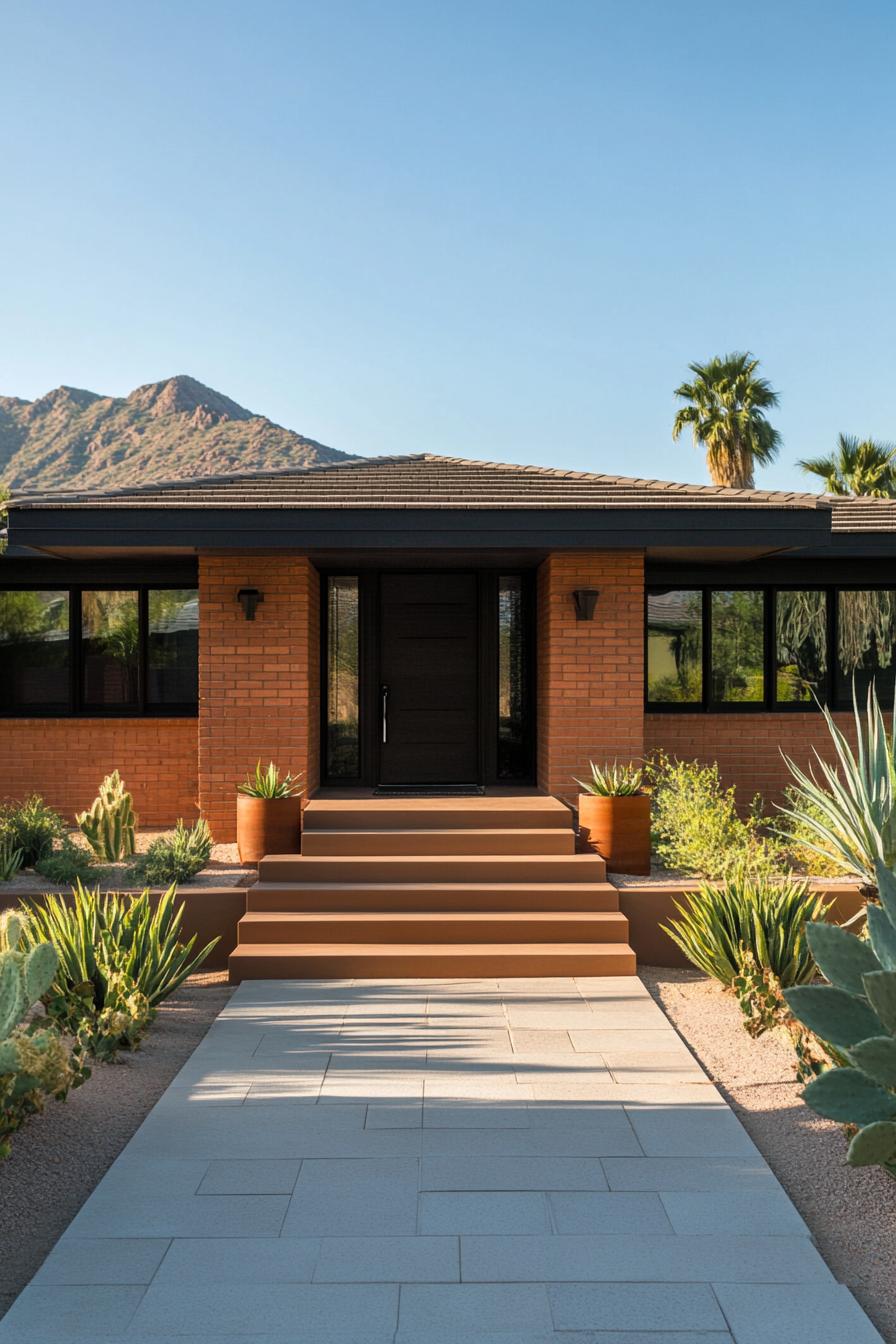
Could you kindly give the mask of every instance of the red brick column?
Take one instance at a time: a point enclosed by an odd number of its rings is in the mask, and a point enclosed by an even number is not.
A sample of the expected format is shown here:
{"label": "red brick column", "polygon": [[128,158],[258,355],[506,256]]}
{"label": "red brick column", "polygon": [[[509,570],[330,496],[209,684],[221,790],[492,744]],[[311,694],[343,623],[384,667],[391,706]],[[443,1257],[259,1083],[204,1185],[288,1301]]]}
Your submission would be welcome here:
{"label": "red brick column", "polygon": [[[320,630],[319,574],[305,555],[201,555],[199,561],[200,661],[199,692],[199,804],[218,842],[235,839],[235,786],[260,758],[265,765],[271,759],[284,771],[303,772],[310,792],[318,783],[320,692],[319,688]],[[265,596],[252,621],[247,621],[236,595],[241,587],[257,587]]]}
{"label": "red brick column", "polygon": [[[644,751],[643,672],[644,573],[642,552],[554,552],[541,564],[537,577],[537,656],[538,780],[542,788],[571,802],[579,791],[572,777],[586,777],[589,762],[628,761],[642,757]],[[576,621],[572,593],[575,588],[597,588],[600,593],[593,621]]]}

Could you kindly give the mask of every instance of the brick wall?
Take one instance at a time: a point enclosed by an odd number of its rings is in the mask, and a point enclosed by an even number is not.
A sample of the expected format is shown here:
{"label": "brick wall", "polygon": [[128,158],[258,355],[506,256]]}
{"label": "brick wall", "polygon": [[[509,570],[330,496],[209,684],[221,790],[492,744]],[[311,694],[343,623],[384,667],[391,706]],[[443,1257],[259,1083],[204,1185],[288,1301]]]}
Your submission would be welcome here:
{"label": "brick wall", "polygon": [[[671,755],[684,759],[698,759],[718,762],[723,783],[736,785],[740,802],[747,804],[755,793],[761,793],[768,804],[778,799],[791,777],[781,755],[782,750],[805,770],[814,758],[813,747],[826,759],[831,759],[830,737],[822,716],[816,713],[778,714],[650,714],[645,716],[645,735],[647,752],[662,747]],[[839,727],[854,741],[854,723],[852,714],[848,712],[834,715]]]}
{"label": "brick wall", "polygon": [[141,826],[170,827],[179,816],[190,822],[197,817],[197,722],[195,718],[145,719],[0,719],[0,797],[21,798],[35,791],[68,819],[91,805],[103,776],[118,768],[132,795]]}
{"label": "brick wall", "polygon": [[[319,686],[319,574],[304,555],[253,555],[199,556],[200,656],[199,776],[201,809],[218,841],[235,839],[235,786],[260,757],[263,763],[273,760],[281,769],[304,773],[310,790],[318,784],[320,691]],[[241,587],[256,587],[265,594],[253,621],[247,621],[235,596]]]}
{"label": "brick wall", "polygon": [[[633,552],[568,552],[551,554],[540,566],[537,576],[537,661],[538,774],[540,787],[571,801],[579,791],[571,777],[587,775],[589,761],[626,761],[643,756],[643,602],[644,582],[642,553]],[[577,622],[571,591],[588,586],[601,590],[593,621]]]}

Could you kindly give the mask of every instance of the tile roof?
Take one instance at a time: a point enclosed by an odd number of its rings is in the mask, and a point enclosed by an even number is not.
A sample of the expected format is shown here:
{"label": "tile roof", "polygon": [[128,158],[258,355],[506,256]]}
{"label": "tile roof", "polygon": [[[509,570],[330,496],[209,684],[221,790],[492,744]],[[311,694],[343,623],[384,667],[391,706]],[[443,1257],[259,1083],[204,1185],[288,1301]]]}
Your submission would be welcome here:
{"label": "tile roof", "polygon": [[84,491],[23,494],[10,501],[15,509],[217,508],[352,509],[408,508],[441,509],[569,509],[720,506],[734,508],[762,506],[814,510],[829,508],[829,502],[811,493],[733,489],[447,457],[427,454],[370,458],[262,473],[226,475],[144,485],[103,492]]}
{"label": "tile roof", "polygon": [[896,531],[896,499],[852,498],[825,496],[826,501],[832,506],[832,533],[875,533]]}

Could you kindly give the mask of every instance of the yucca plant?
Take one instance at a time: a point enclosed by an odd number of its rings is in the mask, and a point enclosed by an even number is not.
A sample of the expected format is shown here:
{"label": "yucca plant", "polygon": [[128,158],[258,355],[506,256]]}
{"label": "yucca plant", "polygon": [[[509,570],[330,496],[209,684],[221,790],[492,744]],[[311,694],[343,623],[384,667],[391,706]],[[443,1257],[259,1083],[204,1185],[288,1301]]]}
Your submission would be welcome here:
{"label": "yucca plant", "polygon": [[844,872],[860,875],[869,886],[876,883],[876,865],[881,862],[889,870],[896,864],[896,735],[888,733],[873,680],[868,691],[866,716],[862,718],[853,686],[853,703],[857,744],[855,753],[826,706],[821,708],[835,750],[836,764],[829,764],[815,751],[815,760],[807,774],[784,754],[785,761],[796,782],[790,796],[790,806],[780,807],[781,812],[800,827],[803,847],[837,863]]}
{"label": "yucca plant", "polygon": [[161,1001],[172,993],[200,966],[217,942],[217,937],[194,956],[195,936],[182,943],[179,937],[185,905],[175,906],[176,887],[171,885],[152,910],[148,890],[137,896],[86,889],[79,881],[73,889],[71,904],[61,896],[46,895],[40,905],[23,905],[24,940],[28,946],[49,940],[57,950],[59,963],[54,981],[43,1000],[48,1013],[63,1029],[80,1034],[93,1053],[98,1053],[97,1039],[111,1039],[114,1046],[134,1043]]}
{"label": "yucca plant", "polygon": [[846,1159],[853,1166],[879,1165],[896,1178],[896,873],[879,861],[874,872],[881,905],[868,905],[867,940],[834,925],[811,923],[806,931],[810,947],[827,984],[797,986],[785,992],[785,998],[796,1019],[831,1047],[831,1055],[844,1066],[829,1068],[807,1086],[802,1098],[820,1115],[855,1128]]}
{"label": "yucca plant", "polygon": [[271,799],[301,796],[304,792],[303,775],[293,775],[290,771],[282,776],[277,766],[272,762],[263,770],[260,759],[256,765],[254,775],[250,772],[245,781],[237,786],[238,792],[248,796],[267,799]]}
{"label": "yucca plant", "polygon": [[15,847],[13,841],[8,837],[0,837],[0,882],[10,881],[22,868],[23,849]]}
{"label": "yucca plant", "polygon": [[188,882],[205,867],[211,856],[213,839],[207,820],[200,818],[190,827],[185,826],[182,819],[177,820],[174,832],[167,836],[161,836],[152,842],[145,854],[140,855],[134,863],[132,872],[140,882],[157,885],[182,882]]}
{"label": "yucca plant", "polygon": [[807,882],[789,877],[780,882],[752,875],[746,865],[717,885],[704,882],[698,891],[685,895],[686,904],[675,902],[680,917],[661,927],[697,968],[729,987],[743,970],[747,952],[759,968],[772,974],[784,986],[808,983],[816,973],[815,963],[805,935],[806,922],[823,918],[824,900],[810,891]]}
{"label": "yucca plant", "polygon": [[621,763],[614,761],[612,765],[606,764],[601,767],[590,761],[591,779],[586,781],[575,779],[584,792],[599,796],[612,797],[632,796],[642,792],[644,773],[642,768],[633,763]]}

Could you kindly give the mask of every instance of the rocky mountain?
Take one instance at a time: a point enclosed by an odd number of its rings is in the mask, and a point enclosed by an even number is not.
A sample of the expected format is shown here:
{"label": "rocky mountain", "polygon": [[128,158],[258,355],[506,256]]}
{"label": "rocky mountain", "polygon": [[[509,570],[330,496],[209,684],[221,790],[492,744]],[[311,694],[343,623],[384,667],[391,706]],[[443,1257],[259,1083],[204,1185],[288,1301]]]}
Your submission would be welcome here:
{"label": "rocky mountain", "polygon": [[188,376],[182,375],[139,387],[124,398],[104,396],[64,385],[31,402],[16,397],[0,396],[0,481],[18,492],[72,487],[106,489],[133,483],[309,465],[347,459],[349,455],[316,442],[252,412]]}

